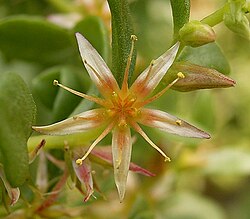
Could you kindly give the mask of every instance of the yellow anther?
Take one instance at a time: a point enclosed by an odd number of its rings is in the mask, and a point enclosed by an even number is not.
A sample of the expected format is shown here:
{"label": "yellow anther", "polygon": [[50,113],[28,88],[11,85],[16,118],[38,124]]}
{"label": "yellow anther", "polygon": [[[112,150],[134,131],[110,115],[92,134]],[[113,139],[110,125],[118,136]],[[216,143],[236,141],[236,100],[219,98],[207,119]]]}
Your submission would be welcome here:
{"label": "yellow anther", "polygon": [[82,166],[82,159],[77,159],[76,162],[76,164],[80,166],[81,164]]}
{"label": "yellow anther", "polygon": [[124,108],[125,107],[129,107],[133,105],[134,102],[135,104],[136,98],[131,98],[132,99],[128,99],[128,101],[125,100]]}
{"label": "yellow anther", "polygon": [[112,97],[116,97],[115,98],[118,96],[116,92],[114,90],[112,93]]}
{"label": "yellow anther", "polygon": [[164,160],[164,162],[168,162],[166,161],[170,162],[172,160],[168,157],[165,157]]}
{"label": "yellow anther", "polygon": [[115,111],[111,109],[107,109],[106,112],[105,114],[104,112],[104,116],[112,117],[115,113]]}
{"label": "yellow anther", "polygon": [[54,86],[58,86],[59,82],[56,80],[54,80],[53,83]]}
{"label": "yellow anther", "polygon": [[178,72],[177,74],[178,78],[183,79],[185,78],[185,76],[182,72]]}
{"label": "yellow anther", "polygon": [[126,128],[128,126],[125,120],[126,119],[121,119],[119,122],[118,127],[121,128]]}
{"label": "yellow anther", "polygon": [[182,121],[181,120],[177,120],[175,121],[177,125],[181,126],[182,125]]}
{"label": "yellow anther", "polygon": [[141,114],[141,111],[136,108],[131,108],[129,111],[129,115],[132,117],[136,117]]}
{"label": "yellow anther", "polygon": [[137,41],[138,39],[136,35],[131,35],[131,40],[133,41]]}

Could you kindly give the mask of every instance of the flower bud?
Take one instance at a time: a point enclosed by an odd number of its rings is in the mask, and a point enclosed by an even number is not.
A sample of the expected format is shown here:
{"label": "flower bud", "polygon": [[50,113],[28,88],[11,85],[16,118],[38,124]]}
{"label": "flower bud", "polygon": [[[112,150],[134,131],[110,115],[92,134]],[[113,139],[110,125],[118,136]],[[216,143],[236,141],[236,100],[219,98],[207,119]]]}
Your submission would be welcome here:
{"label": "flower bud", "polygon": [[249,22],[247,16],[245,15],[250,9],[249,10],[250,5],[249,3],[243,4],[243,2],[235,1],[231,1],[228,8],[224,15],[224,23],[229,29],[242,37],[243,37],[249,40],[250,38],[250,31]]}
{"label": "flower bud", "polygon": [[195,20],[188,23],[187,23],[180,29],[179,33],[180,37],[180,41],[186,45],[194,47],[198,47],[214,41],[216,36],[214,31],[213,30],[209,25],[201,23],[200,21],[195,21]]}
{"label": "flower bud", "polygon": [[201,89],[222,88],[230,87],[234,86],[236,82],[232,79],[218,72],[217,70],[204,67],[190,63],[186,62],[175,62],[164,78],[164,82],[168,84],[172,82],[175,79],[178,72],[182,72],[185,76],[185,78],[179,80],[171,87],[176,90],[185,92],[190,91]]}

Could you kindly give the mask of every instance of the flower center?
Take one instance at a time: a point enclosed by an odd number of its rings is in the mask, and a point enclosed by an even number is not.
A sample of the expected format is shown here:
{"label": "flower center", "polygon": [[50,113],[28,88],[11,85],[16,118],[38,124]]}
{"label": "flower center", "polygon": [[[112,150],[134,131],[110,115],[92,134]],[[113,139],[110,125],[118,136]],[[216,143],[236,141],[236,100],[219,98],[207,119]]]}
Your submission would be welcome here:
{"label": "flower center", "polygon": [[140,114],[140,110],[138,108],[134,107],[134,104],[136,101],[137,100],[135,95],[127,95],[127,97],[123,98],[122,98],[115,92],[113,92],[111,97],[112,107],[110,107],[107,111],[108,116],[112,118],[110,119],[116,119],[119,127],[127,127],[128,124],[130,119],[134,119],[136,117]]}

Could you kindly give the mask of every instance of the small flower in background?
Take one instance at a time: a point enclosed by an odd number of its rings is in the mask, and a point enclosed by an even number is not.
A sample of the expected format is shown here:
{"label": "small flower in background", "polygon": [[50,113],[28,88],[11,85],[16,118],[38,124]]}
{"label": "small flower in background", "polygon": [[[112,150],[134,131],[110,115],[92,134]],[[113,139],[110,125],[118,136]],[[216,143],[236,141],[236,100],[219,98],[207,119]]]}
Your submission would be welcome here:
{"label": "small flower in background", "polygon": [[[172,86],[178,81],[185,77],[181,72],[178,72],[175,79],[160,92],[152,96],[152,93],[173,63],[179,47],[179,43],[177,43],[157,59],[151,62],[150,66],[142,72],[130,87],[128,85],[128,77],[135,41],[138,39],[133,35],[131,36],[132,42],[131,50],[128,59],[123,81],[120,88],[112,73],[102,58],[92,46],[80,33],[76,33],[76,37],[83,62],[93,82],[94,82],[102,96],[102,98],[87,95],[74,90],[63,85],[55,80],[54,84],[63,88],[74,94],[94,102],[102,107],[94,109],[79,114],[73,117],[51,125],[45,126],[34,126],[33,129],[41,133],[52,135],[64,135],[87,131],[103,126],[103,131],[100,135],[90,146],[88,150],[82,158],[76,160],[77,165],[85,165],[85,160],[90,153],[95,151],[94,147],[109,133],[112,132],[112,153],[115,181],[118,190],[120,201],[124,198],[128,173],[130,167],[131,153],[132,147],[131,128],[137,132],[154,148],[164,156],[165,160],[170,160],[164,152],[148,137],[139,124],[160,129],[164,131],[182,136],[200,138],[210,138],[210,135],[182,120],[163,111],[145,108],[146,105],[154,101],[160,97]],[[86,167],[75,167],[76,170],[83,171]],[[90,187],[88,192],[92,191]]]}
{"label": "small flower in background", "polygon": [[[35,212],[36,212],[42,215],[46,214],[47,209],[56,203],[59,195],[66,183],[69,185],[70,189],[76,188],[84,197],[82,201],[87,202],[91,196],[95,197],[93,194],[94,190],[98,192],[102,195],[100,190],[93,176],[92,164],[96,163],[103,166],[112,167],[112,151],[111,146],[100,146],[95,148],[91,151],[90,156],[83,161],[81,166],[76,164],[75,159],[84,153],[86,148],[84,146],[71,150],[66,143],[64,149],[64,160],[59,160],[49,153],[42,151],[39,156],[39,162],[38,166],[39,170],[37,174],[36,181],[39,191],[43,191],[46,197],[40,205],[35,208]],[[58,181],[49,193],[46,193],[49,188],[50,183],[48,179],[46,165],[47,160],[63,171],[63,173],[60,177]],[[147,170],[133,163],[130,163],[129,170],[150,177],[155,175]],[[12,189],[12,203],[16,202],[16,191],[20,195],[19,189]],[[43,194],[39,193],[39,197]],[[71,178],[71,181],[66,179]],[[1,171],[0,176],[1,178]]]}

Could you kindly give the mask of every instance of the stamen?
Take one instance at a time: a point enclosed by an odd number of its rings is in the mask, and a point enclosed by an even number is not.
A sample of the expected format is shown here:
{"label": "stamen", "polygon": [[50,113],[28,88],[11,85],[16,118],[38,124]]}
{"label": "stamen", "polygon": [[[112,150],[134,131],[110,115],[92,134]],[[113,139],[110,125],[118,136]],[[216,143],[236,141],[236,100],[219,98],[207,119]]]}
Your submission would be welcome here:
{"label": "stamen", "polygon": [[137,107],[141,107],[150,103],[154,101],[160,97],[168,90],[178,81],[181,79],[185,78],[185,76],[182,72],[178,72],[180,73],[177,73],[177,78],[173,81],[161,91],[152,97],[142,102],[135,106]]}
{"label": "stamen", "polygon": [[124,92],[127,92],[128,90],[128,77],[131,63],[133,55],[134,49],[135,41],[137,41],[137,37],[135,35],[131,35],[131,42],[132,40],[130,52],[128,58],[126,67],[123,80],[122,86],[121,90]]}
{"label": "stamen", "polygon": [[121,106],[121,103],[122,101],[118,94],[114,91],[113,91],[111,96],[111,100],[114,105],[117,106]]}
{"label": "stamen", "polygon": [[124,101],[124,107],[130,107],[135,103],[137,99],[136,96],[132,95],[128,95],[126,99]]}
{"label": "stamen", "polygon": [[119,119],[118,126],[120,129],[124,129],[127,128],[128,125],[125,118],[123,117]]}
{"label": "stamen", "polygon": [[133,122],[134,123],[129,124],[135,129],[133,130],[137,131],[149,144],[161,154],[164,158],[165,163],[167,161],[169,161],[170,163],[171,160],[158,146],[154,144],[151,140],[141,128],[138,124]]}
{"label": "stamen", "polygon": [[114,126],[115,122],[112,122],[112,123],[108,125],[108,126],[101,134],[92,144],[89,148],[87,152],[85,153],[83,157],[76,160],[76,164],[78,165],[82,165],[82,163],[91,152],[94,147],[110,132]]}
{"label": "stamen", "polygon": [[69,92],[81,97],[96,103],[100,105],[105,107],[109,107],[109,104],[104,100],[100,98],[91,96],[85,94],[74,90],[68,87],[61,84],[56,80],[54,80],[53,83],[53,85],[58,86],[68,91],[69,91]]}

